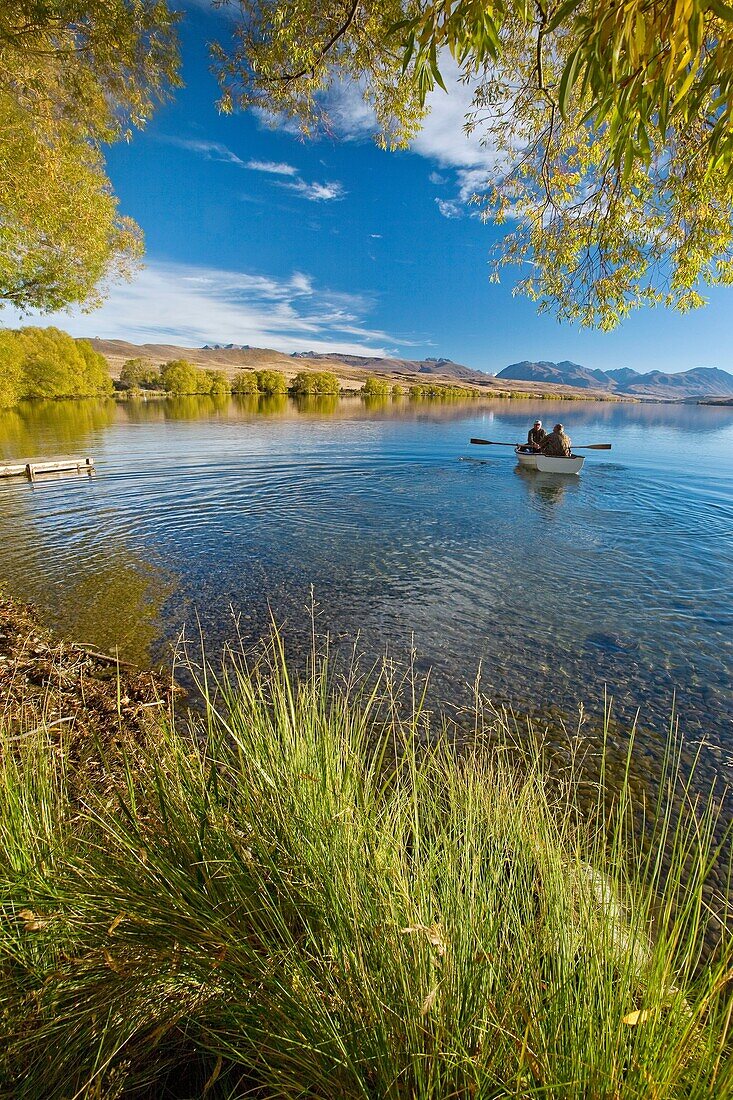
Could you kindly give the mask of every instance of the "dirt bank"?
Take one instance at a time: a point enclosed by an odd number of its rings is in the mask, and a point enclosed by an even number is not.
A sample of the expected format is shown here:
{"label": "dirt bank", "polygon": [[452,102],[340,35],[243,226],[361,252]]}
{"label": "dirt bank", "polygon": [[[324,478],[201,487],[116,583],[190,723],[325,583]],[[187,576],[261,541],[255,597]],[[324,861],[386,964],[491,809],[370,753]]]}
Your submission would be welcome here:
{"label": "dirt bank", "polygon": [[21,737],[40,725],[46,726],[64,752],[76,785],[101,779],[103,758],[118,757],[122,750],[144,742],[180,690],[173,682],[169,673],[142,671],[109,655],[57,637],[40,623],[33,607],[0,596],[0,722],[12,737]]}

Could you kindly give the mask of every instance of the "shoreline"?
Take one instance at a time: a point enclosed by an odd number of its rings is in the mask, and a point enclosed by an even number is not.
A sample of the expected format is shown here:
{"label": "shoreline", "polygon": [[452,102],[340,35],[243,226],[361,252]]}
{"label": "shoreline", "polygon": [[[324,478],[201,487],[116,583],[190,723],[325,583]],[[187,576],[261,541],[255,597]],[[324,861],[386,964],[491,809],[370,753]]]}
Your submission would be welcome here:
{"label": "shoreline", "polygon": [[[0,731],[0,803],[7,811],[0,837],[0,928],[0,1092],[26,1100],[69,1095],[132,1096],[233,1100],[247,1096],[391,1096],[396,1078],[406,1081],[404,1096],[493,1095],[499,1083],[513,1095],[568,1095],[569,1059],[578,1099],[608,1088],[628,1099],[651,1087],[661,1096],[730,1095],[715,1052],[729,1047],[732,944],[723,922],[708,926],[716,808],[689,815],[686,785],[673,750],[663,799],[647,835],[629,816],[638,805],[624,776],[619,792],[600,786],[583,809],[584,779],[577,754],[558,767],[542,740],[483,710],[471,744],[454,746],[436,730],[429,746],[420,708],[402,715],[389,681],[335,681],[321,658],[305,678],[291,672],[277,631],[264,639],[257,664],[235,663],[217,680],[198,675],[200,711],[166,722],[172,684],[158,673],[141,673],[79,643],[61,642],[35,622],[32,607],[0,598],[0,690],[13,690],[20,727]],[[94,713],[95,723],[64,722],[55,713],[63,704]],[[420,1076],[429,1059],[436,1070],[431,1084]],[[523,1039],[511,1029],[515,1019],[527,1021]],[[670,850],[664,866],[656,845]]]}
{"label": "shoreline", "polygon": [[[343,389],[338,393],[297,393],[289,390],[272,394],[262,391],[251,393],[226,392],[217,394],[203,392],[169,393],[162,390],[134,389],[115,389],[108,394],[64,395],[45,397],[26,397],[14,405],[0,406],[0,415],[12,412],[24,406],[49,402],[68,404],[92,401],[99,402],[110,401],[122,405],[138,401],[173,401],[191,398],[208,398],[214,401],[284,398],[293,402],[359,400],[367,406],[377,404],[447,404],[452,405],[502,401],[518,401],[590,403],[621,405],[680,404],[686,403],[669,399],[604,396],[576,391],[553,393],[545,391],[505,390],[491,392],[478,388],[462,386],[466,394],[436,393],[413,396],[406,392],[400,395],[386,394],[372,395],[363,393],[361,389]],[[448,390],[449,383],[439,383]],[[712,402],[697,402],[700,406]]]}
{"label": "shoreline", "polygon": [[[46,625],[41,609],[0,589],[0,714],[7,728],[49,728],[76,770],[98,772],[101,755],[111,750],[114,757],[133,747],[145,747],[164,719],[172,717],[179,699],[189,715],[200,711],[195,673],[192,679],[175,680],[173,659],[155,666],[143,665],[68,638],[60,628]],[[614,713],[583,709],[583,719],[553,703],[521,705],[494,695],[480,695],[482,712],[501,727],[511,726],[518,738],[539,739],[548,758],[562,771],[572,763],[579,773],[580,804],[585,804],[603,782],[612,790],[626,783],[638,806],[659,796],[667,749],[657,727],[637,720],[630,725]],[[691,780],[694,773],[698,794],[715,791],[724,820],[733,822],[733,793],[726,784],[724,768],[706,740],[686,739],[684,730],[674,735],[680,770]],[[471,745],[475,723],[468,700],[458,702],[442,694],[424,698],[422,709],[432,733],[449,730],[451,742],[462,750]],[[295,678],[305,673],[304,654],[297,648],[288,655]],[[221,670],[229,663],[226,647],[210,660],[212,669]],[[251,643],[246,655],[259,657],[267,634]],[[494,734],[484,731],[484,744],[494,743]],[[733,904],[733,884],[725,889]]]}
{"label": "shoreline", "polygon": [[16,601],[4,591],[0,592],[0,713],[4,727],[19,730],[18,737],[27,736],[29,730],[46,728],[67,758],[79,784],[93,782],[103,774],[102,758],[109,754],[120,756],[128,747],[144,744],[182,690],[165,671],[139,669],[134,664],[90,646],[68,640],[42,623],[41,615],[32,604]]}

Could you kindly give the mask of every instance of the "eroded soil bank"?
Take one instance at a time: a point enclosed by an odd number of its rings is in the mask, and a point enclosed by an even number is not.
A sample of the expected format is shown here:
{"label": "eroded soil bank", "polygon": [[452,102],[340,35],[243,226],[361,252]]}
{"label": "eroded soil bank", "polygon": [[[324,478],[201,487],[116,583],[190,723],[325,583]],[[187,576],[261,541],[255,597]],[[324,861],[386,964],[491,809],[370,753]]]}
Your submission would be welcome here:
{"label": "eroded soil bank", "polygon": [[64,752],[76,785],[103,779],[102,759],[118,755],[122,748],[143,743],[170,707],[173,696],[181,692],[167,672],[150,670],[142,671],[110,654],[106,654],[58,636],[42,625],[34,608],[1,596],[0,601],[0,719],[11,735],[22,737],[43,724],[56,739],[60,750]]}

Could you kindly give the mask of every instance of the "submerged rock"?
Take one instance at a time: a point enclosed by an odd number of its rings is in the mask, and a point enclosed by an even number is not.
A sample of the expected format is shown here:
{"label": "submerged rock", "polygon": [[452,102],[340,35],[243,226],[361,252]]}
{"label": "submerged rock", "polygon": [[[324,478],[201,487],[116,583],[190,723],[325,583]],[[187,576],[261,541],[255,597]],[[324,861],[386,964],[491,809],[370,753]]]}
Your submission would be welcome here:
{"label": "submerged rock", "polygon": [[640,649],[639,641],[614,633],[596,632],[586,636],[584,647],[595,649],[611,654],[636,653]]}

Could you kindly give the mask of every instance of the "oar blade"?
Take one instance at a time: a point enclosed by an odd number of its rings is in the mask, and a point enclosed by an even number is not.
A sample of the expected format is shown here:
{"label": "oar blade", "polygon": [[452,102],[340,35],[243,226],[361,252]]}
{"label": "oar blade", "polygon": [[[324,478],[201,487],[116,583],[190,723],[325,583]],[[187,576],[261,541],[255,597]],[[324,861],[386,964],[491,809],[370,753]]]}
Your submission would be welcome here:
{"label": "oar blade", "polygon": [[500,442],[479,438],[470,438],[470,444],[489,445],[515,447],[520,444],[505,442]]}

